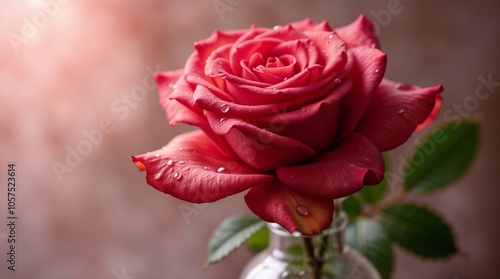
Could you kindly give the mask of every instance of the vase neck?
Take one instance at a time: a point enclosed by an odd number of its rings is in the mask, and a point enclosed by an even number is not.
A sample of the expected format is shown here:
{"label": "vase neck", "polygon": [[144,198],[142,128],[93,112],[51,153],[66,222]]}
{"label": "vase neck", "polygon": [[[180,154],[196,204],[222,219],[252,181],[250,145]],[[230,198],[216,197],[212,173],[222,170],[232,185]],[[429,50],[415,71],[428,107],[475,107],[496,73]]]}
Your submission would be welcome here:
{"label": "vase neck", "polygon": [[[270,233],[269,247],[272,257],[285,261],[292,262],[296,262],[303,261],[305,258],[302,248],[303,243],[302,239],[306,237],[310,237],[316,245],[316,250],[325,249],[328,251],[327,255],[336,255],[345,253],[345,231],[348,221],[346,213],[342,211],[341,200],[335,200],[335,204],[332,224],[321,233],[314,236],[304,236],[297,231],[290,234],[289,232],[280,226],[274,223],[267,223]],[[319,248],[323,245],[326,247]]]}

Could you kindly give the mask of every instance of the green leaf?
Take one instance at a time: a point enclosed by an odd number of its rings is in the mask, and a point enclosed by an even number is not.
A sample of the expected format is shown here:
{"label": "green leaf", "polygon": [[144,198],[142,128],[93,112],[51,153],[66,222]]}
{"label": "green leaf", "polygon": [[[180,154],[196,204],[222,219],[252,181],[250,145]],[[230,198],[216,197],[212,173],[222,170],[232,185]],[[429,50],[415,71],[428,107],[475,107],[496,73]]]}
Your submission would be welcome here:
{"label": "green leaf", "polygon": [[346,213],[348,216],[350,222],[356,219],[362,212],[362,207],[360,202],[353,196],[348,196],[342,203],[342,208]]}
{"label": "green leaf", "polygon": [[402,204],[400,205],[394,205],[380,212],[377,217],[392,239],[404,248],[416,254],[426,258],[444,258],[452,255],[457,252],[454,236],[449,226],[438,215],[423,207],[411,204]]}
{"label": "green leaf", "polygon": [[238,248],[255,233],[265,225],[265,222],[254,215],[239,215],[225,219],[214,232],[209,242],[207,260],[205,266],[211,265],[220,261]]}
{"label": "green leaf", "polygon": [[479,126],[475,123],[463,120],[459,120],[442,127],[435,129],[413,152],[407,164],[404,185],[405,188],[414,192],[424,193],[433,191],[444,188],[459,177],[467,168],[471,162],[476,152],[479,139]]}
{"label": "green leaf", "polygon": [[253,253],[257,253],[263,250],[268,247],[269,243],[269,229],[266,227],[268,226],[264,226],[260,229],[247,240],[246,243],[248,247]]}
{"label": "green leaf", "polygon": [[377,185],[371,186],[366,186],[361,189],[357,194],[359,194],[363,200],[364,201],[370,204],[374,204],[381,200],[383,198],[388,186],[387,178],[389,177],[389,164],[387,156],[383,156],[385,164],[385,176],[383,180]]}
{"label": "green leaf", "polygon": [[360,217],[347,227],[346,232],[347,242],[349,246],[357,250],[370,260],[370,261],[379,272],[383,279],[389,279],[393,266],[393,257],[390,238],[388,236],[381,225],[376,221],[368,218]]}

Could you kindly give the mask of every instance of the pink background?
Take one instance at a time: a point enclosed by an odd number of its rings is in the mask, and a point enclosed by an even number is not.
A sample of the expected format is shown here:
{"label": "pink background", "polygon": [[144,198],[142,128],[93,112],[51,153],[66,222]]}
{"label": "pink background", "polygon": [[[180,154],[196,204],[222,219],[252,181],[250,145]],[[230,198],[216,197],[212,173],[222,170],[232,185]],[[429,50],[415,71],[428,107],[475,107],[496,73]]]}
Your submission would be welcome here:
{"label": "pink background", "polygon": [[[129,156],[160,148],[174,136],[190,128],[184,126],[170,127],[158,102],[156,89],[149,89],[142,99],[124,100],[149,78],[146,68],[168,70],[180,68],[193,49],[193,42],[209,36],[214,29],[246,28],[252,24],[269,27],[309,17],[317,21],[328,20],[332,26],[341,26],[354,20],[360,13],[364,13],[378,24],[380,41],[389,61],[387,77],[426,86],[443,83],[446,89],[443,112],[465,104],[464,115],[482,120],[482,139],[479,152],[472,167],[454,186],[431,196],[413,198],[437,210],[453,226],[462,254],[447,260],[433,261],[421,260],[397,247],[394,279],[430,278],[497,278],[499,251],[498,198],[500,193],[499,148],[500,86],[494,87],[486,100],[478,100],[474,94],[480,76],[500,82],[500,2],[493,0],[473,1],[327,1],[195,0],[190,1],[76,0],[24,1],[0,0],[0,180],[4,181],[8,162],[17,163],[18,269],[15,273],[6,270],[6,225],[0,225],[0,278],[73,279],[117,279],[122,272],[137,279],[156,278],[235,278],[251,255],[243,249],[207,271],[202,270],[207,243],[211,232],[224,218],[236,213],[248,212],[241,194],[214,204],[192,206],[158,192],[145,184],[144,173],[137,172]],[[68,148],[73,150],[84,143],[86,133],[98,129],[101,121],[110,121],[112,130],[91,146],[87,154],[59,179],[53,169],[54,162],[65,164]],[[0,182],[0,224],[6,220],[6,183]],[[413,145],[414,139],[392,152],[391,158],[408,154]],[[218,14],[213,3],[233,3],[228,11]],[[36,4],[46,2],[55,3],[52,11],[46,12]],[[179,206],[194,213],[186,218],[180,213]],[[26,36],[18,45],[10,41],[21,36]]]}

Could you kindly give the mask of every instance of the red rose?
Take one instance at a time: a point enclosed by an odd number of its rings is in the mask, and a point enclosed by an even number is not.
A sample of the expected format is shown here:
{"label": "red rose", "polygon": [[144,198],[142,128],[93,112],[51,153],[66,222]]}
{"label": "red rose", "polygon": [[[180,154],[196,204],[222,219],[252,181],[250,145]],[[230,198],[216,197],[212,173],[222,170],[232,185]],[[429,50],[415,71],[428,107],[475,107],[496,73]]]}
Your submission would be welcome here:
{"label": "red rose", "polygon": [[196,51],[190,56],[184,69],[159,73],[157,77],[161,102],[172,125],[181,122],[196,126],[202,130],[179,135],[162,149],[132,158],[139,166],[147,171],[147,182],[158,190],[186,201],[198,203],[211,202],[250,189],[245,198],[250,209],[263,220],[278,223],[290,231],[297,229],[307,235],[319,233],[332,222],[333,199],[349,195],[361,189],[365,185],[378,184],[384,177],[384,165],[381,152],[395,148],[407,140],[420,124],[426,125],[435,118],[440,106],[442,86],[421,88],[406,84],[397,84],[383,78],[386,66],[386,55],[380,49],[371,24],[367,18],[361,16],[352,24],[333,31],[326,21],[318,24],[306,20],[271,29],[254,27],[247,30],[217,31],[210,37],[195,44]]}

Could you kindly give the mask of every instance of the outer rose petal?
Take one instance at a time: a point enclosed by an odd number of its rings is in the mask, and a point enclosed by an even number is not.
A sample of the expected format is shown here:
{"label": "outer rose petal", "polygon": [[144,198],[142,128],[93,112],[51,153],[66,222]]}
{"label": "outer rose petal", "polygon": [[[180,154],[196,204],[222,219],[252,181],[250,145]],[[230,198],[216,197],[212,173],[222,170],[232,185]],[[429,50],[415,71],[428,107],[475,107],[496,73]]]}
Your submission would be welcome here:
{"label": "outer rose petal", "polygon": [[360,15],[357,20],[350,24],[336,29],[335,30],[341,38],[343,40],[346,42],[349,48],[353,48],[359,46],[366,46],[371,47],[380,48],[380,46],[373,26],[370,20],[363,15]]}
{"label": "outer rose petal", "polygon": [[226,140],[238,157],[253,168],[265,171],[271,171],[278,167],[295,163],[314,157],[316,153],[312,148],[297,140],[278,135],[239,119],[231,118],[225,119],[223,114],[206,113],[211,126],[216,134],[223,135]]}
{"label": "outer rose petal", "polygon": [[299,230],[304,235],[314,235],[319,233],[328,227],[332,223],[333,209],[333,200],[326,198],[316,198],[298,193],[277,181],[263,183],[252,187],[245,197],[245,200],[249,208],[264,221],[277,223],[286,229],[291,233],[295,230]]}
{"label": "outer rose petal", "polygon": [[347,137],[332,151],[326,153],[318,157],[308,164],[304,165],[290,166],[277,169],[277,173],[279,180],[287,186],[299,192],[317,197],[332,198],[340,198],[354,193],[361,189],[364,185],[371,185],[379,183],[383,179],[385,166],[382,156],[376,146],[364,137],[358,134],[352,134]]}
{"label": "outer rose petal", "polygon": [[[169,122],[173,127],[178,121],[189,125],[196,126],[203,130],[226,156],[230,156],[234,155],[230,148],[225,140],[214,133],[210,127],[207,119],[203,116],[203,112],[196,106],[192,98],[185,98],[185,91],[192,95],[192,89],[182,74],[182,70],[177,70],[177,71],[157,73],[156,78],[158,86],[160,98],[160,102],[166,112]],[[184,98],[176,97],[176,95],[182,96]]]}
{"label": "outer rose petal", "polygon": [[215,30],[212,35],[208,38],[197,42],[195,42],[195,47],[199,55],[201,61],[205,61],[209,57],[211,53],[222,45],[229,44],[233,43],[247,31],[245,30],[223,31]]}
{"label": "outer rose petal", "polygon": [[443,101],[443,99],[441,95],[436,95],[436,99],[434,108],[428,118],[422,123],[417,126],[416,131],[419,131],[425,128],[429,125],[433,123],[436,119],[438,115],[442,105]]}
{"label": "outer rose petal", "polygon": [[308,18],[301,21],[291,23],[291,26],[295,29],[302,31],[332,31],[327,21],[323,21],[319,23],[315,23],[310,19]]}
{"label": "outer rose petal", "polygon": [[245,190],[257,184],[273,181],[274,176],[263,174],[238,161],[233,160],[220,153],[206,135],[199,130],[179,135],[173,139],[168,145],[161,149],[150,153],[132,157],[134,161],[140,168],[144,167],[146,171],[146,177],[148,184],[160,191],[186,201],[199,203],[212,202]]}
{"label": "outer rose petal", "polygon": [[441,85],[425,88],[421,88],[405,84],[401,85],[388,80],[384,79],[375,93],[368,109],[358,125],[356,131],[366,137],[371,141],[382,151],[390,150],[404,143],[411,135],[415,130],[417,126],[425,121],[434,110],[438,94],[444,90]]}
{"label": "outer rose petal", "polygon": [[166,72],[160,72],[156,74],[156,80],[160,97],[160,102],[166,113],[170,124],[174,127],[177,122],[185,123],[190,125],[199,126],[206,121],[199,110],[198,114],[196,110],[189,109],[185,106],[175,100],[171,99],[177,90],[192,90],[183,78],[181,69],[176,71]]}
{"label": "outer rose petal", "polygon": [[383,78],[386,69],[387,55],[377,49],[365,47],[358,47],[349,51],[349,58],[354,64],[349,76],[353,81],[353,85],[351,90],[342,101],[342,122],[341,137],[348,135],[356,128],[358,122],[363,116],[370,103],[373,94]]}

